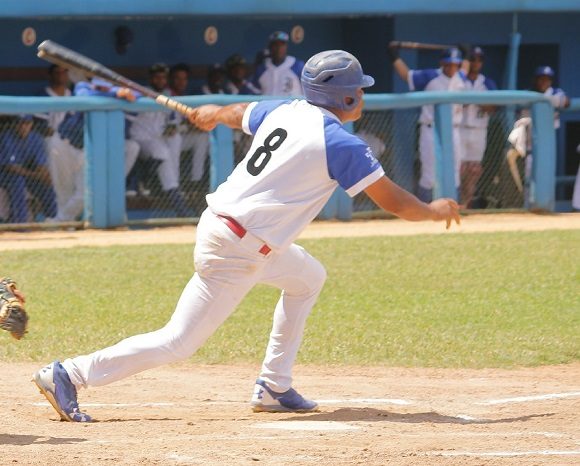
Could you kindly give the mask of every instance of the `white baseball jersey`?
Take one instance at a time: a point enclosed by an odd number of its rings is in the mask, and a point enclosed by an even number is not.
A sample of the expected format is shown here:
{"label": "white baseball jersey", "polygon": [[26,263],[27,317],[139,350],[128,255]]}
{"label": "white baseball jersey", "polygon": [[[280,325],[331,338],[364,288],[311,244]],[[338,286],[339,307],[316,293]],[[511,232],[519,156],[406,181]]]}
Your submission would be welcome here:
{"label": "white baseball jersey", "polygon": [[[487,128],[489,121],[489,114],[482,111],[480,106],[475,104],[464,105],[463,114],[463,126],[471,128]],[[464,81],[465,90],[472,91],[480,91],[497,90],[497,87],[494,81],[486,77],[480,73],[474,81],[467,78]]]}
{"label": "white baseball jersey", "polygon": [[[459,71],[451,78],[447,77],[442,71],[442,69],[424,69],[420,70],[409,70],[408,77],[408,86],[411,91],[461,91],[465,90],[465,75],[463,71]],[[423,105],[418,123],[430,125],[434,123],[434,107],[431,105]],[[453,124],[460,125],[463,117],[462,105],[453,105]]]}
{"label": "white baseball jersey", "polygon": [[271,58],[266,58],[263,64],[257,67],[252,83],[255,88],[259,89],[261,93],[265,95],[282,96],[301,96],[303,93],[300,78],[304,63],[292,56],[287,56],[283,63],[277,66],[273,64]]}
{"label": "white baseball jersey", "polygon": [[250,232],[265,242],[274,250],[280,250],[290,245],[300,233],[319,213],[337,186],[342,186],[350,196],[354,196],[385,175],[383,169],[366,143],[356,136],[347,132],[337,117],[328,110],[312,105],[303,100],[284,101],[276,100],[249,104],[243,118],[243,131],[254,136],[250,150],[228,178],[215,192],[207,196],[207,203],[213,213],[233,217]]}
{"label": "white baseball jersey", "polygon": [[[558,88],[549,87],[544,93],[544,95],[548,96],[552,105],[556,109],[564,107],[566,103],[567,97],[565,93],[562,89]],[[556,110],[554,113],[554,128],[557,129],[560,127],[560,123],[559,112]],[[523,109],[520,114],[520,118],[529,117],[530,113],[529,109]]]}

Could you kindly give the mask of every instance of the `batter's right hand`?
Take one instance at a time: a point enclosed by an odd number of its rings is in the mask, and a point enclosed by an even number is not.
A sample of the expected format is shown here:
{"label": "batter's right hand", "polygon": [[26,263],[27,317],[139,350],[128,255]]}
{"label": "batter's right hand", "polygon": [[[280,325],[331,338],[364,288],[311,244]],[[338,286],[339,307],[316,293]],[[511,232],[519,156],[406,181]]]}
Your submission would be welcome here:
{"label": "batter's right hand", "polygon": [[460,223],[459,206],[455,200],[447,198],[442,198],[431,202],[429,205],[432,215],[432,220],[436,221],[445,220],[446,222],[446,229],[449,229],[453,220],[459,225]]}
{"label": "batter's right hand", "polygon": [[204,131],[210,131],[214,129],[217,125],[217,114],[222,107],[212,104],[208,104],[196,108],[194,112],[189,116],[189,121],[194,125],[200,129]]}

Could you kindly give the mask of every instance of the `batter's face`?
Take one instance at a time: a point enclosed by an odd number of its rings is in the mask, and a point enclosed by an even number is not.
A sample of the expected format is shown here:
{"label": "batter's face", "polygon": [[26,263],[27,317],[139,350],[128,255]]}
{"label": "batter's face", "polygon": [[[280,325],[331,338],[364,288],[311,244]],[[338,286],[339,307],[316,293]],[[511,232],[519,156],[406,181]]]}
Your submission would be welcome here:
{"label": "batter's face", "polygon": [[170,85],[173,91],[178,95],[183,95],[187,92],[189,78],[187,72],[183,70],[174,71],[171,75],[171,81]]}
{"label": "batter's face", "polygon": [[551,87],[553,81],[551,77],[543,75],[535,78],[535,90],[539,92],[543,93],[550,87]]}
{"label": "batter's face", "polygon": [[153,89],[158,92],[162,91],[167,87],[168,77],[167,73],[163,72],[158,72],[151,75],[150,80],[150,84]]}
{"label": "batter's face", "polygon": [[460,67],[460,65],[459,64],[451,63],[441,63],[441,66],[443,74],[448,77],[451,78],[457,73]]}

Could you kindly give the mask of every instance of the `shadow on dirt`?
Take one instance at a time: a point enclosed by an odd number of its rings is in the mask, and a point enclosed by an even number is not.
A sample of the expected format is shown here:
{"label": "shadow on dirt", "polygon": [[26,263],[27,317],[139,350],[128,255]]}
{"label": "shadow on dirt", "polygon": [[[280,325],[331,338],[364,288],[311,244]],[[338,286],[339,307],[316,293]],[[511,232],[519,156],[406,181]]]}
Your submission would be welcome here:
{"label": "shadow on dirt", "polygon": [[290,420],[297,421],[340,421],[344,422],[353,421],[376,422],[423,423],[460,424],[464,425],[473,424],[489,424],[519,422],[523,422],[535,418],[553,416],[555,413],[533,414],[517,417],[497,419],[475,419],[445,415],[434,412],[412,413],[399,413],[371,408],[341,408],[332,412],[316,413],[310,415],[306,414],[284,419],[286,421]]}
{"label": "shadow on dirt", "polygon": [[0,445],[17,445],[46,444],[58,445],[80,443],[87,441],[85,438],[63,438],[42,436],[30,435],[6,434],[0,434]]}

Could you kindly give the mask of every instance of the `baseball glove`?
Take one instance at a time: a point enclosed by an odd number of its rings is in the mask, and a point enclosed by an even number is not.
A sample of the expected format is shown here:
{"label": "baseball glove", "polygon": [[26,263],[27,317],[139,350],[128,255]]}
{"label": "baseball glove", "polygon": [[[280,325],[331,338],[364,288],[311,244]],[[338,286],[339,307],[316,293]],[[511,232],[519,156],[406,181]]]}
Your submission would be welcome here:
{"label": "baseball glove", "polygon": [[9,332],[14,338],[21,339],[26,332],[28,320],[28,316],[24,308],[24,295],[17,289],[16,284],[11,278],[4,278],[0,280],[0,328]]}

